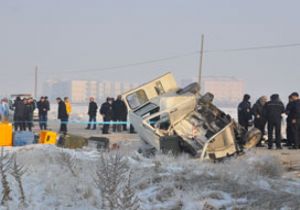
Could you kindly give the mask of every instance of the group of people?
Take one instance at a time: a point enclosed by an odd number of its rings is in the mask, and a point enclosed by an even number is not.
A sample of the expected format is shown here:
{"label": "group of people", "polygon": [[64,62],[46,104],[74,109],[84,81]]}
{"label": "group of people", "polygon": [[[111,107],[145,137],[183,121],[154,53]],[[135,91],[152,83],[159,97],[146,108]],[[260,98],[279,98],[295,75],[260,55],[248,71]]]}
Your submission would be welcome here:
{"label": "group of people", "polygon": [[[11,107],[9,107],[9,102],[5,98],[1,100],[0,109],[0,119],[4,121],[6,119],[8,122],[9,108],[10,108],[14,111],[13,118],[15,131],[32,131],[34,117],[34,113],[35,109],[38,109],[38,118],[40,130],[47,130],[48,113],[50,110],[50,103],[47,96],[42,96],[38,102],[31,97],[25,98],[17,97]],[[119,132],[123,130],[127,130],[127,115],[128,113],[127,108],[124,102],[119,95],[115,101],[114,98],[108,97],[106,101],[100,107],[99,111],[102,116],[103,120],[102,133],[108,135],[110,126],[111,124],[113,132]],[[57,96],[56,100],[58,105],[58,118],[60,121],[60,126],[59,131],[62,133],[67,133],[68,130],[67,127],[70,115],[72,111],[72,107],[70,101],[68,97],[61,98]],[[88,110],[89,120],[88,124],[86,129],[91,129],[95,130],[97,125],[97,120],[98,106],[93,97],[91,97]]]}
{"label": "group of people", "polygon": [[28,130],[31,131],[33,126],[34,110],[38,108],[40,130],[44,130],[42,129],[47,129],[47,114],[50,109],[50,104],[47,97],[41,97],[40,101],[36,102],[32,97],[22,99],[18,96],[12,106],[12,108],[14,112],[13,118],[14,122],[14,127],[15,131],[24,131]]}
{"label": "group of people", "polygon": [[22,99],[19,97],[17,97],[12,107],[14,111],[14,115],[13,117],[14,123],[14,127],[15,131],[26,131],[27,129],[30,131],[32,130],[33,124],[33,113],[36,108],[36,103],[32,97],[28,98],[24,98]]}
{"label": "group of people", "polygon": [[[122,99],[121,95],[119,95],[116,99],[109,97],[106,100],[101,106],[99,111],[102,116],[103,120],[103,124],[102,131],[103,134],[108,134],[109,132],[110,124],[114,125],[112,126],[113,132],[119,132],[123,130],[127,130],[127,117],[128,111],[125,103]],[[89,121],[88,125],[85,129],[96,129],[97,122],[97,118],[98,106],[93,97],[91,97],[90,100],[88,112],[89,117]]]}
{"label": "group of people", "polygon": [[300,100],[298,92],[293,92],[289,97],[289,102],[286,107],[285,107],[278,94],[271,95],[270,100],[265,96],[260,97],[253,106],[251,106],[250,95],[245,94],[242,102],[238,106],[238,121],[241,126],[243,126],[247,131],[254,121],[254,127],[260,130],[262,134],[262,138],[257,146],[263,146],[262,142],[265,131],[267,125],[268,134],[268,149],[272,149],[274,142],[273,133],[275,129],[275,141],[276,149],[282,149],[281,143],[282,141],[281,126],[282,128],[282,118],[285,113],[287,116],[287,126],[286,130],[287,136],[287,146],[291,149],[300,149]]}

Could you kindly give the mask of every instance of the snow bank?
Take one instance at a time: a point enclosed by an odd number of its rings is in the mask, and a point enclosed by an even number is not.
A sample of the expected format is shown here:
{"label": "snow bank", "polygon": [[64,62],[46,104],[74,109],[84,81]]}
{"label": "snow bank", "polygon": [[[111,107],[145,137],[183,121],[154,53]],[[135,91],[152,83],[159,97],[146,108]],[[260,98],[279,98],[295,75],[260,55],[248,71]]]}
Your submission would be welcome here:
{"label": "snow bank", "polygon": [[[141,209],[157,210],[162,209],[217,209],[221,208],[232,209],[242,208],[257,209],[297,209],[300,205],[300,183],[295,180],[287,180],[282,175],[284,171],[277,159],[271,156],[251,154],[235,159],[228,160],[221,163],[201,162],[183,155],[176,158],[160,154],[153,158],[149,159],[143,157],[137,153],[123,155],[132,171],[132,181],[136,194],[139,198]],[[24,147],[10,149],[6,152],[17,154],[18,163],[26,167],[27,171],[23,178],[23,182],[26,198],[26,205],[24,209],[37,210],[58,209],[87,210],[101,209],[101,193],[94,182],[97,164],[100,160],[100,152],[85,149],[79,150],[68,150],[49,145],[33,145]],[[20,209],[18,189],[15,182],[10,178],[12,200],[7,205],[12,209]],[[72,156],[71,161],[67,158]]]}

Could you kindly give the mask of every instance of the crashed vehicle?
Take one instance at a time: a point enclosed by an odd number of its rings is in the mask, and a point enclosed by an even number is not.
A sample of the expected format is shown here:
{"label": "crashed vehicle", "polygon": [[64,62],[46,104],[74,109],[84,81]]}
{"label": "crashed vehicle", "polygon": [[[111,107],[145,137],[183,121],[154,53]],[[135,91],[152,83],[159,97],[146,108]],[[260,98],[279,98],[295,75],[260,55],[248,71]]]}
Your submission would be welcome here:
{"label": "crashed vehicle", "polygon": [[145,145],[142,152],[153,151],[173,152],[174,153],[186,152],[197,158],[216,160],[243,153],[244,150],[253,147],[259,142],[261,135],[260,130],[254,129],[247,131],[240,126],[229,116],[215,106],[212,102],[214,97],[210,92],[200,96],[200,88],[198,83],[193,83],[184,88],[179,88],[176,83],[175,79],[170,72],[160,77],[138,87],[123,94],[123,97],[129,111],[129,118],[131,123]]}

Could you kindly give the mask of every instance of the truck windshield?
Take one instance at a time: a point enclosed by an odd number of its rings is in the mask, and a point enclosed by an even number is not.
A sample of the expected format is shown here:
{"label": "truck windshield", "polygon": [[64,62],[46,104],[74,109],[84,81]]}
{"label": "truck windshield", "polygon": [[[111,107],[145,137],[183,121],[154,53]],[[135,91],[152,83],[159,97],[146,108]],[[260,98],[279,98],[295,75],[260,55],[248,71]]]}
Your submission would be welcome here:
{"label": "truck windshield", "polygon": [[129,95],[128,95],[126,99],[131,109],[135,109],[149,101],[149,100],[144,90],[140,89],[133,93]]}

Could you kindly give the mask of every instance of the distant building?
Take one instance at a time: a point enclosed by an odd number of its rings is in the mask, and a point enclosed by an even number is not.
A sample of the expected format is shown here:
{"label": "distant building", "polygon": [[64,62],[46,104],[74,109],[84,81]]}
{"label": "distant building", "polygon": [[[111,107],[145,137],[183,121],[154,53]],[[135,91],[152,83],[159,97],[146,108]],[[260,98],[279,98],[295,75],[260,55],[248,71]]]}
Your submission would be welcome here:
{"label": "distant building", "polygon": [[126,82],[99,81],[81,80],[62,81],[58,81],[49,80],[44,83],[43,90],[43,95],[47,95],[53,101],[57,96],[61,97],[68,96],[73,103],[86,103],[92,95],[94,97],[99,101],[104,101],[108,97],[115,97],[120,94],[129,90],[137,86],[138,85]]}
{"label": "distant building", "polygon": [[203,82],[204,93],[205,92],[209,92],[213,93],[215,97],[214,98],[215,103],[221,106],[236,106],[237,103],[242,99],[244,92],[245,86],[244,81],[229,77],[206,77]]}
{"label": "distant building", "polygon": [[[214,96],[214,102],[220,106],[232,107],[237,105],[236,104],[242,99],[245,89],[245,84],[243,80],[240,80],[233,77],[215,77],[211,76],[213,77],[207,77],[203,78],[201,91],[203,93],[210,92],[215,95]],[[197,78],[192,78],[190,79],[182,79],[180,82],[181,86],[183,87],[191,83],[196,82],[197,82]]]}

